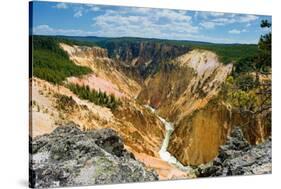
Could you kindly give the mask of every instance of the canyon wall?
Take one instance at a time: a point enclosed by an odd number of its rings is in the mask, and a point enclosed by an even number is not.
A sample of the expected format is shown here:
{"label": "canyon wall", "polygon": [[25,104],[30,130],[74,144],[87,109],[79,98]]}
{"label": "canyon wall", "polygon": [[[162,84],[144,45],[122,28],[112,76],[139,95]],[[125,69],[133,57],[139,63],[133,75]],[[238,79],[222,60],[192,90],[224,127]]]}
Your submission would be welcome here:
{"label": "canyon wall", "polygon": [[[114,129],[123,140],[126,149],[133,153],[138,161],[144,162],[146,166],[156,170],[161,179],[175,178],[182,178],[187,176],[185,173],[172,166],[160,159],[158,152],[160,149],[164,136],[165,128],[161,121],[150,111],[142,105],[136,102],[135,99],[141,88],[140,84],[119,70],[115,66],[115,61],[108,57],[106,49],[95,47],[84,47],[60,43],[60,47],[68,53],[69,57],[75,64],[90,67],[93,72],[89,74],[78,77],[69,77],[63,84],[74,83],[80,85],[87,85],[91,89],[99,90],[108,94],[113,94],[121,103],[115,111],[108,108],[99,106],[86,100],[81,99],[67,88],[65,85],[54,85],[46,81],[36,78],[32,78],[32,97],[33,95],[32,110],[33,115],[32,122],[32,138],[43,134],[52,132],[56,128],[68,122],[72,121],[80,125],[82,131],[90,131],[102,128],[109,128]],[[62,110],[58,104],[59,96],[71,98],[71,108],[66,104]]]}
{"label": "canyon wall", "polygon": [[[78,77],[68,77],[64,84],[71,83],[90,86],[88,88],[112,94],[120,101],[120,106],[114,110],[96,105],[80,98],[63,85],[57,86],[37,78],[32,78],[32,88],[34,104],[32,108],[33,113],[34,137],[45,133],[49,133],[61,124],[66,124],[67,121],[72,121],[80,125],[82,130],[89,131],[102,128],[112,128],[122,137],[126,149],[133,153],[137,159],[143,162],[146,166],[157,170],[160,179],[189,177],[176,168],[160,159],[159,152],[164,138],[165,128],[163,124],[156,115],[160,116],[173,123],[175,129],[171,136],[168,151],[184,165],[197,165],[209,162],[218,155],[219,148],[225,141],[234,126],[240,126],[244,132],[245,137],[253,144],[260,143],[269,135],[270,131],[264,122],[263,115],[254,118],[236,111],[228,104],[224,102],[220,95],[221,87],[232,70],[233,64],[222,64],[215,53],[204,50],[192,50],[186,47],[155,43],[141,42],[138,43],[106,44],[106,48],[94,47],[83,47],[61,43],[60,47],[68,53],[69,57],[75,64],[91,68],[92,73]],[[57,107],[57,94],[72,97],[74,105],[70,111],[63,111]],[[143,106],[149,105],[157,110],[155,114]],[[247,124],[251,126],[242,127]]]}
{"label": "canyon wall", "polygon": [[157,113],[169,121],[174,123],[175,130],[171,137],[168,151],[172,154],[184,165],[197,165],[208,162],[218,155],[218,150],[220,145],[224,144],[229,133],[234,126],[241,127],[250,143],[254,144],[259,143],[269,136],[270,132],[269,127],[264,122],[263,115],[255,116],[251,116],[244,113],[238,112],[228,104],[224,102],[224,98],[220,95],[221,88],[227,77],[232,72],[232,64],[225,65],[219,62],[217,55],[209,51],[201,50],[193,50],[172,60],[167,63],[162,63],[158,72],[150,76],[146,79],[139,95],[138,100],[143,104],[148,104],[157,109]]}
{"label": "canyon wall", "polygon": [[176,126],[171,138],[169,146],[168,151],[176,157],[182,164],[187,165],[197,165],[208,162],[217,156],[219,147],[225,142],[226,138],[229,133],[231,129],[231,111],[226,105],[215,102],[210,102],[205,107],[195,111],[188,116],[181,120]]}
{"label": "canyon wall", "polygon": [[264,115],[254,116],[248,113],[243,113],[239,112],[223,102],[218,96],[212,100],[204,107],[193,112],[188,116],[183,119],[175,126],[175,130],[172,134],[168,150],[171,153],[182,163],[186,165],[198,165],[207,163],[215,158],[219,152],[219,147],[225,143],[228,136],[234,127],[240,127],[243,132],[245,137],[250,144],[255,145],[264,142],[271,134],[270,126],[266,123]]}
{"label": "canyon wall", "polygon": [[133,78],[139,82],[143,82],[146,78],[155,73],[158,72],[160,64],[163,62],[166,62],[175,58],[189,51],[190,48],[183,46],[179,46],[168,44],[151,42],[149,41],[139,41],[131,42],[124,40],[120,41],[108,42],[103,43],[102,46],[107,49],[109,53],[109,57],[113,59],[117,67],[128,75]]}
{"label": "canyon wall", "polygon": [[99,47],[85,47],[77,46],[73,45],[73,46],[62,43],[60,43],[61,48],[67,52],[70,58],[75,64],[83,66],[87,66],[93,70],[92,74],[85,75],[81,77],[72,77],[68,78],[68,82],[77,83],[81,85],[87,85],[91,88],[96,90],[100,90],[109,94],[113,94],[118,97],[132,98],[137,95],[141,88],[139,84],[135,81],[121,72],[116,69],[114,65],[114,61],[108,57],[107,50]]}
{"label": "canyon wall", "polygon": [[142,88],[138,98],[143,103],[149,104],[153,107],[157,108],[157,112],[163,117],[167,118],[171,121],[176,123],[195,110],[204,107],[213,97],[217,95],[223,82],[231,71],[233,65],[224,65],[218,61],[218,57],[213,53],[209,51],[199,50],[193,50],[167,63],[161,65],[161,69],[155,74],[146,79],[145,84]]}

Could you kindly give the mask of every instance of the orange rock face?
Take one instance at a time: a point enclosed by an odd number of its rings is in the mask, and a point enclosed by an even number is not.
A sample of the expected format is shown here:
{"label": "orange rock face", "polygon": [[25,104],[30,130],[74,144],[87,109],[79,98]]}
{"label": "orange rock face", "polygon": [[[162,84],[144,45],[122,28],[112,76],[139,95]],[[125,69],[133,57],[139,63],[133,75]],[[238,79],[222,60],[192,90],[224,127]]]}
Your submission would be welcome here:
{"label": "orange rock face", "polygon": [[191,114],[180,122],[175,128],[175,130],[172,135],[168,151],[173,154],[181,162],[186,165],[199,165],[203,163],[207,163],[218,155],[218,150],[221,145],[225,143],[227,135],[230,131],[232,126],[231,119],[231,113],[226,106],[221,104],[211,105],[210,104],[205,107]]}
{"label": "orange rock face", "polygon": [[[60,125],[69,121],[73,121],[81,126],[80,130],[90,130],[102,128],[113,128],[123,140],[126,148],[135,155],[136,159],[144,163],[148,168],[155,169],[162,180],[194,177],[174,166],[160,159],[159,153],[165,134],[165,127],[156,115],[159,115],[168,121],[174,124],[174,131],[171,136],[168,151],[184,165],[198,165],[212,160],[218,153],[219,146],[223,144],[233,125],[238,121],[246,122],[250,120],[235,115],[221,100],[214,100],[217,96],[223,83],[232,70],[232,64],[224,65],[219,62],[217,55],[209,51],[195,50],[185,53],[181,52],[180,56],[159,65],[157,72],[147,76],[144,81],[140,82],[131,75],[133,69],[127,72],[119,69],[114,60],[108,57],[107,50],[97,47],[83,47],[60,44],[61,48],[65,50],[73,62],[78,65],[86,66],[92,69],[93,73],[84,76],[68,78],[64,83],[75,83],[81,85],[87,85],[92,89],[99,90],[116,96],[121,102],[119,107],[115,110],[96,105],[86,100],[80,99],[63,85],[56,86],[37,78],[32,79],[33,100],[31,109],[34,116],[32,120],[32,137],[48,133]],[[252,121],[252,127],[244,131],[248,139],[253,143],[261,141],[269,132],[264,126],[262,117]],[[75,105],[69,112],[59,108],[57,98],[58,94],[74,98]],[[143,63],[149,65],[151,61],[148,56],[141,57],[133,57],[132,66],[138,66]],[[150,105],[156,109],[156,114],[143,106]],[[164,52],[168,51],[170,47],[159,47]]]}

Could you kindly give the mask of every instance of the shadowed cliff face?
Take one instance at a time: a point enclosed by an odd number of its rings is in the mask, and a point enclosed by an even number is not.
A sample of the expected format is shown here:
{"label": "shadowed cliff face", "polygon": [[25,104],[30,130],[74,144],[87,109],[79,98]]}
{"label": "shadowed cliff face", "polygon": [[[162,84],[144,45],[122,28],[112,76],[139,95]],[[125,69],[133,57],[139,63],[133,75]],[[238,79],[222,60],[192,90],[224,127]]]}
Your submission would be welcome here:
{"label": "shadowed cliff face", "polygon": [[104,44],[105,48],[108,48],[109,56],[116,61],[117,67],[122,70],[127,74],[128,74],[133,78],[139,81],[143,81],[149,76],[157,72],[162,62],[166,62],[175,58],[191,50],[187,47],[176,46],[167,44],[163,44],[150,42],[137,42],[133,43],[124,41],[117,43],[109,42]]}

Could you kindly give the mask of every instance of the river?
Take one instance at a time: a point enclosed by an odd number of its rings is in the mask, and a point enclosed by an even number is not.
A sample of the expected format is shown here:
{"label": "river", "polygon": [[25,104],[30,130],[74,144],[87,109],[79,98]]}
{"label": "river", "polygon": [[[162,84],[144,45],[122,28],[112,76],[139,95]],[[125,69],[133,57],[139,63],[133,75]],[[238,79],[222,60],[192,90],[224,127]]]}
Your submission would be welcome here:
{"label": "river", "polygon": [[189,166],[185,166],[180,163],[176,158],[167,151],[168,145],[169,145],[170,137],[174,130],[174,126],[172,122],[169,122],[165,120],[165,119],[161,117],[156,113],[155,109],[148,105],[145,105],[145,107],[155,114],[164,125],[165,127],[165,136],[163,141],[159,153],[161,159],[169,163],[174,165],[181,170],[187,172],[192,173],[193,171],[193,169]]}

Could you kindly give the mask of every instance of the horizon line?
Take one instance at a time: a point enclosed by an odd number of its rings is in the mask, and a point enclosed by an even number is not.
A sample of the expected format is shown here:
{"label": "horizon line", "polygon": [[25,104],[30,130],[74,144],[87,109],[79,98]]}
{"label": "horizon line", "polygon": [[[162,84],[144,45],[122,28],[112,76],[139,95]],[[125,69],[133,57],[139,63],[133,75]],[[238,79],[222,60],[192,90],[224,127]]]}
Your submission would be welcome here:
{"label": "horizon line", "polygon": [[88,35],[90,36],[85,36],[67,35],[54,35],[36,34],[29,34],[29,36],[40,36],[57,37],[75,37],[88,38],[92,37],[101,38],[115,39],[130,38],[144,39],[155,40],[162,40],[171,41],[188,42],[193,42],[202,43],[211,44],[228,45],[258,45],[258,43],[241,43],[237,42],[235,43],[220,43],[204,41],[196,40],[190,40],[186,39],[182,40],[176,39],[158,38],[141,37],[127,36],[112,37],[102,36],[98,36],[92,35],[94,36]]}

